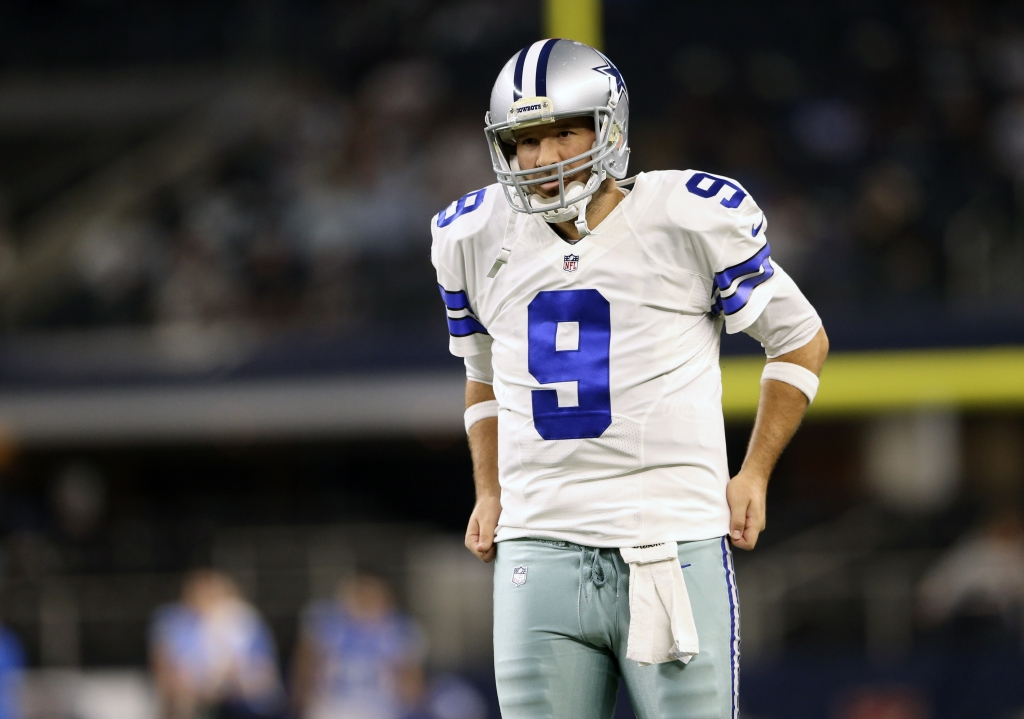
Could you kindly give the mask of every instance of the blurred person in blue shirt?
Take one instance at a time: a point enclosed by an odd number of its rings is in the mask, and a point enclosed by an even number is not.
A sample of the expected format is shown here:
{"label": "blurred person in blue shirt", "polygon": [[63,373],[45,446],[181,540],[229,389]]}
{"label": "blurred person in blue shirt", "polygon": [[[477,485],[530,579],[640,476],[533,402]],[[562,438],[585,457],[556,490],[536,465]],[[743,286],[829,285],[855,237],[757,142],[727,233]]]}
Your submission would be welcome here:
{"label": "blurred person in blue shirt", "polygon": [[20,719],[23,715],[21,697],[23,672],[25,667],[25,658],[21,644],[16,635],[9,629],[0,624],[0,719]]}
{"label": "blurred person in blue shirt", "polygon": [[399,719],[414,710],[423,697],[424,684],[422,668],[424,642],[415,624],[396,609],[393,593],[385,580],[372,574],[361,573],[340,585],[335,599],[314,604],[305,611],[296,650],[293,677],[293,707],[297,716],[307,719]]}
{"label": "blurred person in blue shirt", "polygon": [[202,569],[191,572],[185,578],[181,602],[158,608],[152,623],[150,637],[151,664],[165,719],[249,719],[277,717],[283,714],[283,695],[276,659],[276,649],[271,633],[255,609],[241,598],[234,581],[216,570]]}

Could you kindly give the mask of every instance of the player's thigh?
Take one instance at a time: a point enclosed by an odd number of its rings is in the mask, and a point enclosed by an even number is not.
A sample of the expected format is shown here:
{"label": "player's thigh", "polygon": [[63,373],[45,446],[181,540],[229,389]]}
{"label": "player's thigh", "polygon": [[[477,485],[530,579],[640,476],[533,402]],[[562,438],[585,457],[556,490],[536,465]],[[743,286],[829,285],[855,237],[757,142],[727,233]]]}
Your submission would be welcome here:
{"label": "player's thigh", "polygon": [[735,580],[729,545],[721,538],[696,542],[680,543],[679,554],[699,640],[699,653],[685,665],[676,661],[643,667],[625,657],[625,648],[621,650],[621,669],[638,719],[733,719],[736,715],[738,682],[739,618]]}
{"label": "player's thigh", "polygon": [[619,676],[616,658],[612,653],[581,641],[579,610],[580,572],[579,549],[531,540],[511,540],[498,543],[494,585],[494,651],[496,682],[502,719],[608,719],[612,716]]}

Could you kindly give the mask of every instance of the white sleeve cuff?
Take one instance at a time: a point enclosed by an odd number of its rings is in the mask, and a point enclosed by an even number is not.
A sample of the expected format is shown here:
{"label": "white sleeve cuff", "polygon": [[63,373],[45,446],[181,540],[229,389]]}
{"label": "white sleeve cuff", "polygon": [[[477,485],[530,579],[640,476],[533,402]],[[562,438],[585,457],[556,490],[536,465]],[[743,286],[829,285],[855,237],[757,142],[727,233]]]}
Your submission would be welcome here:
{"label": "white sleeve cuff", "polygon": [[484,384],[493,385],[493,377],[492,354],[489,349],[485,351],[475,355],[465,357],[464,362],[466,369],[466,375],[468,380]]}
{"label": "white sleeve cuff", "polygon": [[776,283],[774,293],[759,315],[744,331],[764,346],[767,357],[771,359],[799,348],[811,341],[822,325],[821,320],[811,304],[806,299],[790,276],[774,261],[775,273],[773,279]]}
{"label": "white sleeve cuff", "polygon": [[765,365],[760,381],[771,380],[781,381],[797,388],[807,397],[809,405],[813,401],[819,386],[819,378],[811,371],[795,363],[783,362],[770,362]]}
{"label": "white sleeve cuff", "polygon": [[465,426],[467,434],[472,426],[481,420],[492,417],[497,417],[498,413],[498,404],[497,400],[487,400],[471,405],[465,412]]}

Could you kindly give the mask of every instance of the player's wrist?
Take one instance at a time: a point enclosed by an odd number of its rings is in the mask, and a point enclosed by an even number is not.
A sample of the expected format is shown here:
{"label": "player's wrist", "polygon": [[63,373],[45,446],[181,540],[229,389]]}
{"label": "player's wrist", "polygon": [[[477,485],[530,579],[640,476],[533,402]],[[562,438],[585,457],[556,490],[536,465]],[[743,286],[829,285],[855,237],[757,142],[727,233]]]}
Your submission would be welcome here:
{"label": "player's wrist", "polygon": [[756,486],[762,489],[766,490],[769,482],[771,471],[767,469],[755,467],[748,467],[745,465],[736,476],[733,480],[737,479]]}

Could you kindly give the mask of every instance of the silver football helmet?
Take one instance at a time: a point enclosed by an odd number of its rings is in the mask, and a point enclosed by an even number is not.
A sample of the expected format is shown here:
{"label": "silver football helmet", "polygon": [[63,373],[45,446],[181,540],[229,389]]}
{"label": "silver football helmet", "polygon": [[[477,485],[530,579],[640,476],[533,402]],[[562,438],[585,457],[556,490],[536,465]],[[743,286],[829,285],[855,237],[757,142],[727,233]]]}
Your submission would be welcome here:
{"label": "silver football helmet", "polygon": [[[582,236],[591,233],[586,223],[586,204],[607,176],[622,180],[626,175],[629,155],[628,138],[628,95],[620,71],[602,53],[582,43],[561,39],[548,39],[533,43],[513,56],[500,72],[492,91],[485,131],[492,159],[493,169],[514,212],[540,213],[547,222],[563,222],[576,218],[575,225]],[[563,161],[529,170],[519,169],[515,149],[515,130],[575,116],[593,117],[596,140],[590,151]],[[559,196],[547,198],[532,192],[530,187],[558,179]],[[591,171],[587,182],[572,181],[566,184],[566,177],[587,169]],[[570,165],[583,160],[587,161],[579,167],[568,169]]]}

